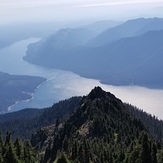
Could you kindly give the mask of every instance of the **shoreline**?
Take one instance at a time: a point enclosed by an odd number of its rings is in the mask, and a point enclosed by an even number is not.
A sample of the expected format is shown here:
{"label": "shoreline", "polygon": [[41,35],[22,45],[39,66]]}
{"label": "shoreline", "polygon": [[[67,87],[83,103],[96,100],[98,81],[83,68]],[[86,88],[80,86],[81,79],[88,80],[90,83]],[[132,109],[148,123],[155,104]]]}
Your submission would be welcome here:
{"label": "shoreline", "polygon": [[[26,92],[26,95],[27,93],[30,97],[30,98],[22,100],[20,100],[16,101],[13,105],[11,105],[7,108],[7,112],[5,113],[11,112],[15,112],[11,109],[18,104],[20,102],[28,102],[32,100],[33,99],[35,98],[33,96],[36,91],[49,80],[47,78],[45,81],[38,85],[32,93]],[[20,110],[21,110],[21,109],[20,108]],[[17,109],[17,111],[18,111],[18,110]]]}
{"label": "shoreline", "polygon": [[[47,68],[45,69],[40,66],[36,66],[36,68],[34,64],[30,64],[30,62],[23,61],[21,60],[20,64],[22,67],[23,71],[22,72],[20,68],[13,71],[12,69],[5,69],[6,63],[5,61],[4,70],[7,72],[14,74],[22,75],[24,71],[28,73],[25,75],[31,75],[31,70],[33,70],[36,72],[32,73],[33,77],[34,76],[38,75],[53,81],[50,85],[49,87],[51,88],[49,94],[50,94],[49,98],[52,94],[54,96],[54,101],[56,95],[57,99],[58,101],[58,97],[64,97],[68,98],[67,96],[73,97],[71,96],[76,95],[84,95],[96,85],[98,85],[102,86],[105,91],[108,91],[116,95],[116,97],[120,98],[123,102],[130,103],[133,105],[138,107],[151,114],[153,114],[162,119],[162,107],[163,103],[161,98],[163,95],[163,90],[150,89],[148,88],[141,87],[130,85],[129,87],[127,86],[110,86],[107,84],[102,83],[98,78],[98,80],[86,77],[83,78],[83,75],[76,75],[79,74],[71,71],[66,72],[62,69],[58,70],[58,69],[54,70],[51,68]],[[16,103],[8,108],[12,111],[9,112],[15,111],[17,110],[12,108],[23,100],[15,102]],[[25,51],[22,50],[21,55],[17,56],[17,53],[12,52],[12,56],[14,54],[18,57],[22,58],[22,54],[25,55]],[[20,49],[21,46],[25,47],[24,42],[22,46],[21,43],[16,46]],[[32,97],[29,100],[29,98],[23,101],[28,101],[32,100],[33,102]],[[6,51],[4,52],[10,56],[10,52]],[[23,107],[23,102],[22,104],[20,103],[21,110]],[[15,67],[19,64],[14,63]],[[34,90],[37,91],[38,87]],[[29,40],[27,43],[29,44]],[[63,71],[64,73],[61,72]],[[68,76],[67,75],[68,72]]]}

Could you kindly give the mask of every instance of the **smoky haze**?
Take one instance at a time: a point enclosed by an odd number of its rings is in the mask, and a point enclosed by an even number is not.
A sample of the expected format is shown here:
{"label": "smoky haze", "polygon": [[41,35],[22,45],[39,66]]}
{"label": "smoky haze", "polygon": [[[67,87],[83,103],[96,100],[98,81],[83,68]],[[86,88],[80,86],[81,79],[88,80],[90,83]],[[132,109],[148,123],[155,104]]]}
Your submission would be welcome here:
{"label": "smoky haze", "polygon": [[1,0],[0,7],[0,17],[1,21],[0,24],[6,24],[15,22],[15,23],[19,22],[23,23],[24,22],[37,22],[54,21],[62,23],[75,22],[90,21],[95,21],[103,19],[125,20],[127,19],[139,17],[159,17],[163,16],[161,12],[163,4],[163,0],[134,0],[130,1],[126,0],[118,0],[114,1],[112,0],[108,2],[107,0],[100,0],[102,1],[94,0],[95,1],[89,0],[50,0],[45,1],[41,0],[34,0],[36,1],[28,0]]}

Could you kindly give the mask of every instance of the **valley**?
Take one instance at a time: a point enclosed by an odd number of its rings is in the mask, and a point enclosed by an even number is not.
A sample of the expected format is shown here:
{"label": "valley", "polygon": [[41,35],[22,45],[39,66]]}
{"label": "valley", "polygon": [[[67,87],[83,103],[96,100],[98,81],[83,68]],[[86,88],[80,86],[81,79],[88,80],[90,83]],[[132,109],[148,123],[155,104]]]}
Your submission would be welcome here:
{"label": "valley", "polygon": [[[80,96],[88,94],[91,89],[95,86],[101,86],[104,90],[109,91],[113,93],[117,96],[122,99],[123,102],[129,103],[150,113],[162,119],[162,110],[163,100],[162,102],[163,91],[160,89],[150,89],[136,86],[132,85],[126,86],[114,86],[110,85],[102,84],[97,80],[86,78],[80,77],[80,76],[69,71],[65,71],[56,69],[52,69],[34,65],[27,62],[22,59],[26,54],[27,47],[30,43],[39,41],[39,38],[30,38],[32,39],[23,40],[12,45],[7,48],[0,50],[0,71],[6,72],[10,74],[34,76],[40,76],[48,80],[33,94],[33,98],[29,101],[20,101],[12,107],[10,111],[15,111],[20,110],[26,108],[41,108],[48,107],[61,100],[69,98],[73,96]],[[152,105],[151,103],[152,100]]]}
{"label": "valley", "polygon": [[129,20],[121,24],[111,28],[109,28],[100,33],[93,36],[90,31],[86,28],[74,28],[68,29],[64,28],[59,30],[49,37],[38,42],[30,45],[27,50],[27,55],[23,57],[27,61],[34,64],[49,68],[53,68],[71,71],[83,77],[97,79],[102,83],[118,86],[135,85],[149,88],[153,88],[162,89],[163,87],[162,82],[163,84],[162,71],[163,70],[162,63],[162,49],[163,22],[163,18],[151,18],[147,19],[141,18],[135,19]]}
{"label": "valley", "polygon": [[115,0],[117,1],[109,0],[95,1],[89,0],[50,0],[46,1],[40,0],[35,1],[31,0],[1,0],[0,7],[0,124],[0,163],[163,163],[163,58],[163,1],[159,0]]}

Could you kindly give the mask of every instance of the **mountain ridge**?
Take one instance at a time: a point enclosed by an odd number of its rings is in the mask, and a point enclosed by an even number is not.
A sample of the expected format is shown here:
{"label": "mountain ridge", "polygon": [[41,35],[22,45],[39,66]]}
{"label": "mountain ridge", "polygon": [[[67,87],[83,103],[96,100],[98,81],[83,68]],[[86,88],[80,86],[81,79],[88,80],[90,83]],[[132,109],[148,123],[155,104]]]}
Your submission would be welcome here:
{"label": "mountain ridge", "polygon": [[[40,141],[45,145],[44,142],[47,144],[44,157],[42,161],[44,163],[48,162],[51,163],[58,159],[58,153],[63,153],[73,162],[85,163],[92,162],[102,163],[108,161],[109,163],[112,159],[112,162],[116,160],[117,163],[122,162],[126,163],[130,163],[135,160],[139,160],[140,163],[142,159],[145,159],[145,162],[153,160],[153,157],[150,153],[150,143],[155,146],[153,140],[156,141],[149,133],[145,125],[138,119],[133,116],[129,112],[125,107],[122,102],[110,93],[104,91],[99,87],[95,87],[88,95],[83,97],[79,106],[77,110],[70,116],[68,120],[53,129],[54,133],[51,137],[52,139],[47,140],[48,136],[44,141]],[[35,144],[38,139],[43,136],[44,130],[42,133],[38,132],[32,139],[32,144]],[[145,157],[148,155],[151,157],[144,158],[140,157],[138,153],[142,150],[147,151],[141,156]],[[146,140],[148,145],[145,150],[142,143]],[[133,144],[133,149],[129,152],[130,148]],[[139,145],[139,152],[136,154]],[[132,157],[134,153],[137,157]],[[156,152],[155,154],[154,158],[156,158]],[[49,146],[47,143],[48,140]],[[160,159],[159,157],[156,159]],[[37,149],[41,150],[40,148]]]}
{"label": "mountain ridge", "polygon": [[155,30],[159,30],[163,29],[163,18],[147,18],[149,19],[141,18],[137,18],[139,19],[135,19],[129,20],[117,26],[110,29],[108,29],[101,33],[97,36],[91,40],[90,40],[88,44],[92,46],[99,46],[106,45],[122,38],[127,37],[137,36],[142,34],[148,31]]}
{"label": "mountain ridge", "polygon": [[[163,30],[157,30],[155,31],[149,31],[141,35],[137,36],[123,38],[110,44],[99,47],[81,47],[64,50],[57,51],[53,51],[53,53],[48,53],[49,57],[45,56],[42,52],[38,53],[33,52],[29,49],[25,58],[28,61],[42,66],[62,69],[74,72],[84,77],[99,79],[102,83],[114,85],[136,85],[143,86],[151,88],[162,88],[162,79],[161,75],[162,65],[162,57],[161,53],[162,49],[162,41]],[[154,79],[152,75],[156,76]]]}
{"label": "mountain ridge", "polygon": [[82,97],[72,97],[72,98],[65,100],[59,102],[55,104],[48,108],[38,109],[31,109],[29,108],[20,110],[20,111],[9,113],[2,115],[0,115],[0,126],[2,134],[5,135],[7,131],[11,131],[12,133],[12,137],[14,138],[18,136],[23,140],[28,139],[39,129],[46,126],[53,124],[59,117],[60,121],[66,120],[72,112],[73,112],[77,106],[81,98]]}
{"label": "mountain ridge", "polygon": [[[85,163],[91,162],[100,163],[110,162],[125,163],[137,162],[150,163],[161,163],[163,150],[162,146],[163,134],[163,121],[159,120],[155,117],[140,110],[130,105],[125,104],[111,93],[105,91],[98,86],[90,91],[90,93],[82,97],[75,97],[60,102],[50,107],[39,111],[43,113],[37,113],[38,110],[25,110],[0,116],[0,128],[4,128],[9,129],[7,125],[1,121],[6,122],[6,119],[10,117],[10,126],[12,126],[13,133],[17,132],[15,136],[19,136],[21,131],[27,133],[32,130],[33,132],[31,139],[31,145],[35,148],[37,155],[35,158],[39,163],[50,163],[57,162],[61,156],[72,162]],[[18,121],[20,117],[22,126],[16,128],[15,124],[20,123]],[[28,112],[28,117],[24,117],[24,119],[28,119],[27,123],[22,122],[22,118],[27,115]],[[11,119],[12,114],[16,116]],[[36,128],[36,124],[40,125]],[[37,130],[33,130],[34,127]],[[30,119],[30,114],[32,115]]]}

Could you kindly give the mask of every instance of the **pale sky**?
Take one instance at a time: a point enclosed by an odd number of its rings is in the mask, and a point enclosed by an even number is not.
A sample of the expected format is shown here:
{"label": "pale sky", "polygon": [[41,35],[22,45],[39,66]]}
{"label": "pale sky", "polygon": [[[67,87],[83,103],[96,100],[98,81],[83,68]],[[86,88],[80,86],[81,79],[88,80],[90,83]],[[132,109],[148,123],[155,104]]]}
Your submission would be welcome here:
{"label": "pale sky", "polygon": [[0,16],[1,24],[8,23],[16,22],[37,21],[60,21],[93,20],[91,21],[98,20],[115,20],[113,19],[120,20],[133,18],[140,17],[163,17],[163,0],[0,0]]}

